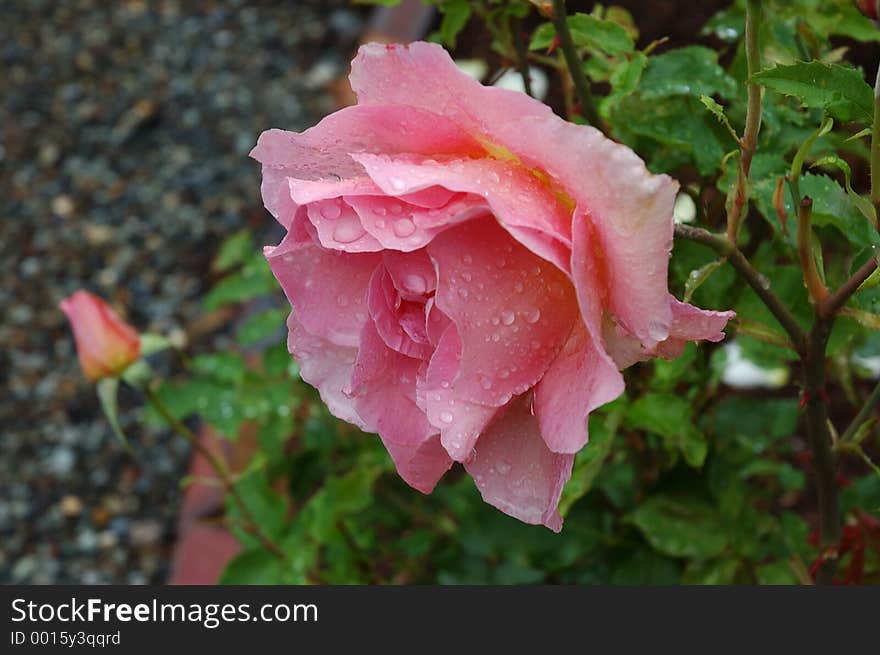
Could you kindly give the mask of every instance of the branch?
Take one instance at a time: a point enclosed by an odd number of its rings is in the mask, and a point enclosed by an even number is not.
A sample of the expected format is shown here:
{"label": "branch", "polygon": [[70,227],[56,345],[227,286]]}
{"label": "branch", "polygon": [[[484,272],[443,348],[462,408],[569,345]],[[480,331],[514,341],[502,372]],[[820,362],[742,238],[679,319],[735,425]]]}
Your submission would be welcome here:
{"label": "branch", "polygon": [[675,236],[703,244],[711,248],[720,255],[726,257],[731,264],[755,292],[771,312],[789,336],[797,352],[802,353],[806,346],[807,335],[794,317],[772,290],[768,280],[751,265],[739,249],[725,236],[714,234],[706,230],[680,224],[675,224]]}
{"label": "branch", "polygon": [[761,89],[758,83],[751,81],[753,75],[759,72],[761,66],[758,36],[758,29],[761,17],[761,0],[748,0],[746,12],[745,44],[747,64],[747,72],[749,80],[747,91],[748,95],[746,121],[743,137],[741,141],[740,162],[733,201],[727,216],[727,236],[735,245],[744,209],[748,201],[748,191],[751,162],[757,146],[757,139],[761,121]]}
{"label": "branch", "polygon": [[811,221],[812,209],[812,198],[804,197],[798,205],[797,248],[805,284],[812,300],[818,305],[828,296],[828,290],[822,281],[819,275],[813,250]]}
{"label": "branch", "polygon": [[593,126],[601,129],[601,122],[593,101],[589,82],[582,68],[582,63],[576,51],[568,25],[564,0],[553,0],[553,13],[552,20],[559,38],[560,44],[579,102],[582,116]]}
{"label": "branch", "polygon": [[869,260],[864,263],[856,272],[833,293],[831,294],[822,302],[817,307],[819,315],[823,318],[828,318],[833,316],[839,312],[850,298],[858,289],[861,285],[878,267],[877,258],[873,255]]}
{"label": "branch", "polygon": [[831,447],[832,441],[829,429],[827,399],[825,388],[825,351],[833,320],[826,320],[817,316],[810,333],[807,353],[803,360],[804,372],[807,434],[813,459],[820,520],[820,555],[821,563],[816,574],[816,581],[820,584],[832,584],[836,568],[841,531],[840,513],[835,460]]}
{"label": "branch", "polygon": [[255,519],[249,508],[241,497],[235,485],[230,472],[224,461],[204,445],[198,437],[178,419],[172,414],[164,403],[154,391],[145,385],[143,390],[148,400],[171,428],[188,442],[198,453],[202,455],[217,475],[224,490],[230,495],[242,516],[245,530],[257,539],[264,548],[279,558],[284,559],[284,551],[265,534]]}

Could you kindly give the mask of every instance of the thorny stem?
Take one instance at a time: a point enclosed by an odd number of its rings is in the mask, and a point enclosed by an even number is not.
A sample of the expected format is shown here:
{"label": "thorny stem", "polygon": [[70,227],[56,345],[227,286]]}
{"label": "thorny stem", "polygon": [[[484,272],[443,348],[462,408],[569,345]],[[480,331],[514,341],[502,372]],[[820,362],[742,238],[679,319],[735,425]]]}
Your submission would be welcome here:
{"label": "thorny stem", "polygon": [[831,584],[836,569],[838,553],[837,549],[841,538],[840,511],[836,475],[836,461],[831,449],[832,441],[828,426],[827,395],[825,389],[825,351],[833,320],[817,316],[810,332],[806,355],[802,360],[805,388],[807,434],[812,454],[816,483],[820,521],[820,535],[821,563],[815,576],[818,584]]}
{"label": "thorny stem", "polygon": [[257,539],[264,548],[282,560],[285,556],[283,550],[263,531],[239,493],[235,485],[230,471],[225,462],[208,448],[204,446],[199,438],[177,418],[170,411],[164,403],[153,390],[146,385],[143,390],[148,400],[171,428],[188,442],[208,463],[217,475],[224,490],[229,494],[242,516],[245,530]]}
{"label": "thorny stem", "polygon": [[590,84],[583,70],[581,62],[576,50],[568,25],[564,0],[553,0],[553,12],[552,21],[555,27],[566,64],[578,98],[582,116],[593,126],[601,129],[601,121],[595,107],[590,89]]}
{"label": "thorny stem", "polygon": [[749,80],[747,90],[748,97],[745,130],[741,141],[740,160],[733,200],[727,218],[727,236],[735,244],[745,207],[748,201],[750,167],[757,145],[757,139],[761,121],[761,89],[759,84],[752,81],[752,76],[760,70],[760,54],[758,40],[758,27],[761,16],[761,0],[748,0],[746,14],[745,43],[748,76]]}
{"label": "thorny stem", "polygon": [[803,353],[806,346],[806,334],[794,317],[772,290],[767,279],[751,265],[742,253],[726,236],[715,234],[703,229],[676,223],[675,230],[676,236],[708,246],[721,256],[726,258],[733,267],[755,292],[768,308],[789,336],[797,352]]}
{"label": "thorny stem", "polygon": [[798,253],[807,289],[812,300],[817,304],[821,303],[828,295],[828,290],[822,281],[818,271],[813,251],[811,217],[812,213],[812,198],[805,197],[798,203],[798,220],[797,239]]}

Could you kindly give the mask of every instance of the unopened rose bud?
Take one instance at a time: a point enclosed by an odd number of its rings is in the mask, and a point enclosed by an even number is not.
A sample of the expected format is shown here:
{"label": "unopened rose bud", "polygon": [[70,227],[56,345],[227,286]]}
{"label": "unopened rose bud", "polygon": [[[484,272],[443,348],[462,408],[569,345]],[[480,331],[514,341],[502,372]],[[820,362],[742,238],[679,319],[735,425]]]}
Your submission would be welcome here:
{"label": "unopened rose bud", "polygon": [[864,15],[873,20],[878,20],[878,6],[880,3],[878,0],[857,0],[856,3],[859,9]]}
{"label": "unopened rose bud", "polygon": [[100,298],[86,291],[79,290],[61,302],[60,307],[70,321],[73,330],[78,356],[82,370],[89,380],[94,381],[117,375],[140,357],[140,338],[138,332],[125,322]]}

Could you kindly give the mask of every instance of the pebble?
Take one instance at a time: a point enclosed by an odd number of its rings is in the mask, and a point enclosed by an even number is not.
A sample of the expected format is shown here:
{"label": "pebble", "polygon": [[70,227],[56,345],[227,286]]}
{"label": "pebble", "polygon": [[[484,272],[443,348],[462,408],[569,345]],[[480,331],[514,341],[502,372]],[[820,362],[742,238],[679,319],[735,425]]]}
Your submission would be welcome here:
{"label": "pebble", "polygon": [[[121,306],[140,330],[173,335],[175,343],[204,351],[221,342],[223,331],[187,342],[187,330],[202,313],[211,257],[221,239],[248,224],[258,229],[261,244],[277,241],[279,235],[259,196],[259,167],[246,156],[260,132],[273,126],[302,131],[334,109],[332,96],[321,85],[346,72],[367,11],[344,0],[299,0],[294,3],[218,3],[214,0],[108,3],[101,0],[3,3],[4,42],[0,45],[0,125],[11,125],[0,145],[0,166],[15,165],[0,172],[3,212],[0,222],[0,304],[7,312],[0,324],[0,364],[5,390],[0,396],[0,424],[7,426],[0,440],[0,583],[161,584],[168,570],[181,479],[188,465],[188,449],[163,433],[140,427],[140,406],[124,395],[120,420],[131,435],[140,476],[134,483],[127,472],[133,465],[104,420],[94,389],[80,373],[66,320],[56,305],[74,290],[85,287]],[[161,373],[170,370],[160,359],[155,364]]]}

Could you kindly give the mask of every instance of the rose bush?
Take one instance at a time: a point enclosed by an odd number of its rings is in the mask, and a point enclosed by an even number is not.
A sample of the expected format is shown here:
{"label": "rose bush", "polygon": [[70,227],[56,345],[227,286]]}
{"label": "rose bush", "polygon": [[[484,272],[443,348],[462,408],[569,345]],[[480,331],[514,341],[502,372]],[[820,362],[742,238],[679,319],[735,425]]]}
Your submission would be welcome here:
{"label": "rose bush", "polygon": [[676,300],[668,291],[667,271],[673,236],[672,210],[678,184],[668,176],[651,174],[636,154],[590,127],[568,123],[525,94],[480,85],[460,71],[439,45],[416,43],[406,46],[366,45],[353,61],[350,80],[359,104],[336,112],[302,134],[275,129],[263,132],[251,155],[262,164],[264,205],[288,231],[281,243],[264,252],[291,305],[288,348],[300,364],[303,379],[315,386],[334,415],[381,437],[401,476],[413,487],[428,494],[455,460],[463,464],[487,502],[522,521],[560,530],[563,521],[556,508],[575,455],[587,442],[586,419],[591,410],[616,398],[625,390],[621,369],[653,356],[676,357],[687,341],[720,340],[732,312],[704,311]]}

